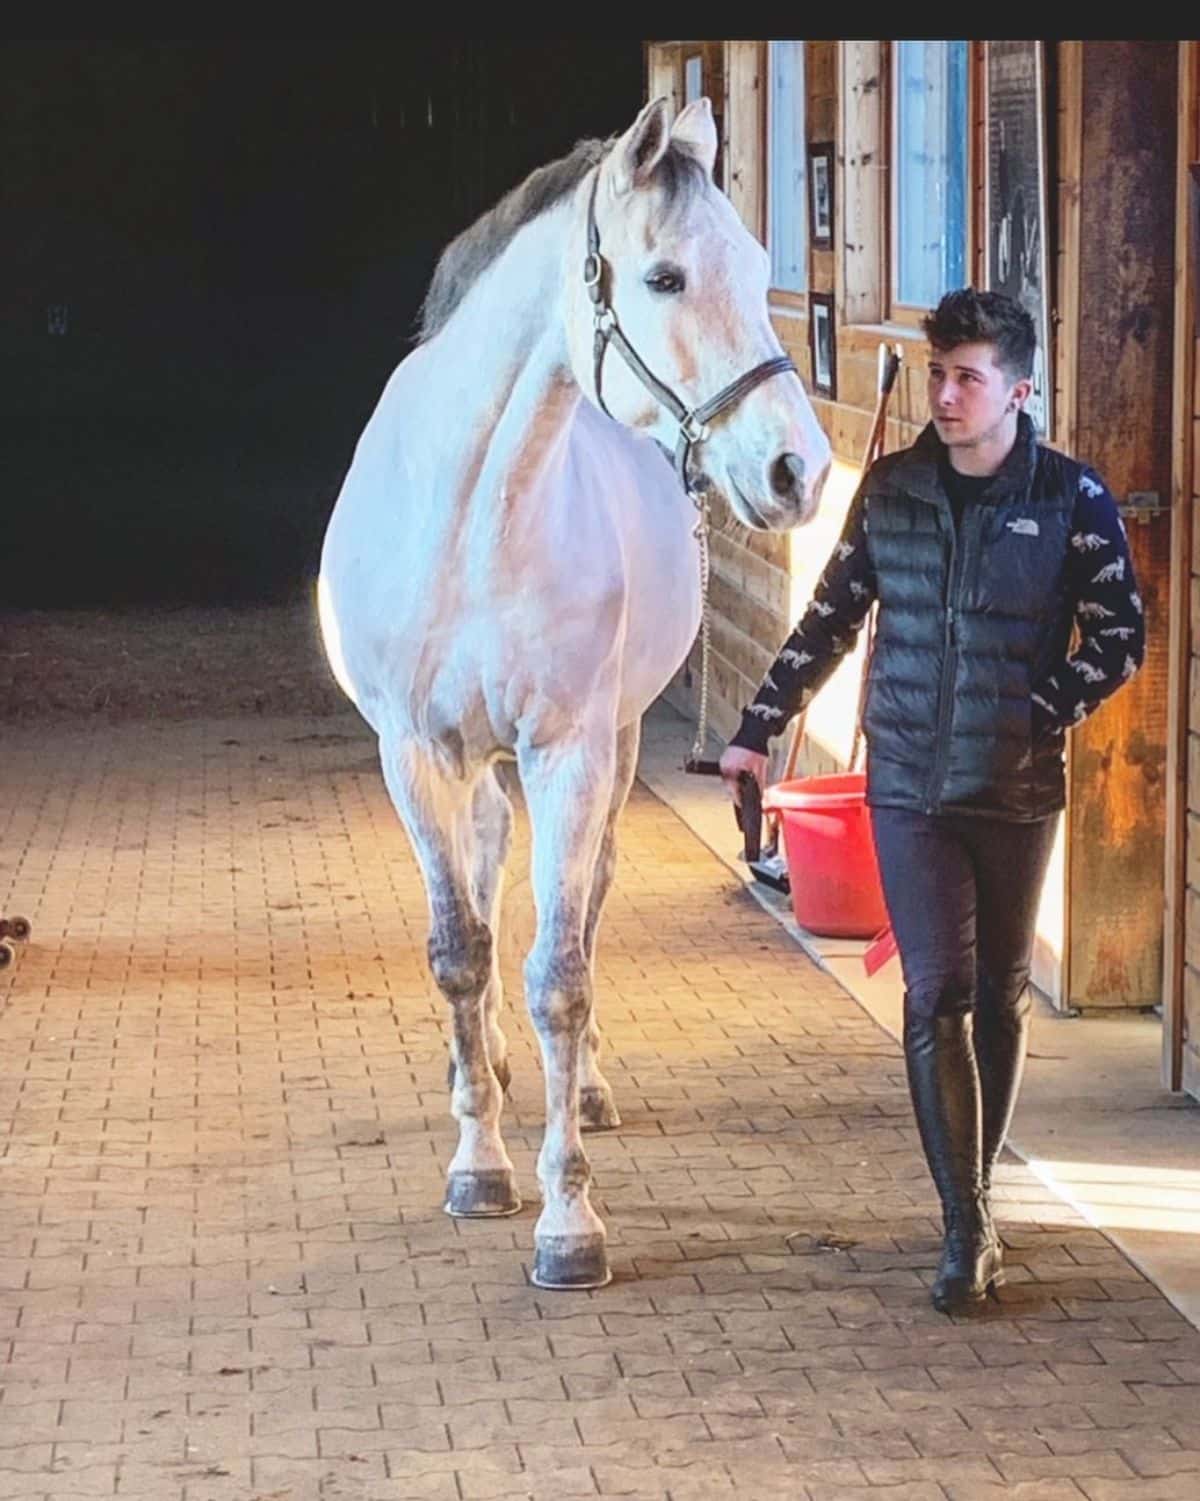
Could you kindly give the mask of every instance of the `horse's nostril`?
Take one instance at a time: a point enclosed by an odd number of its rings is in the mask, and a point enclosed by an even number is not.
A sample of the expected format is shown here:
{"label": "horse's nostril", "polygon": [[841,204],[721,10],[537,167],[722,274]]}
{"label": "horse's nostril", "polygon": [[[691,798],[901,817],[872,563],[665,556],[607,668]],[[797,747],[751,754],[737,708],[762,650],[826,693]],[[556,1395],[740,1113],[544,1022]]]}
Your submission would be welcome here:
{"label": "horse's nostril", "polygon": [[776,459],[771,470],[771,484],[774,494],[781,499],[791,501],[799,501],[804,495],[805,464],[802,458],[797,454],[788,452]]}

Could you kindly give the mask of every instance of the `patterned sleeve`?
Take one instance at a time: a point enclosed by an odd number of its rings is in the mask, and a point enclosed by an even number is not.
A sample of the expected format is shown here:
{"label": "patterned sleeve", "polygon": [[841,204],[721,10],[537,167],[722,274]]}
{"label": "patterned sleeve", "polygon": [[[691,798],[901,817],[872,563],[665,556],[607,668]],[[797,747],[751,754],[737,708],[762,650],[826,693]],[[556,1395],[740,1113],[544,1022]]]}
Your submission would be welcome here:
{"label": "patterned sleeve", "polygon": [[1074,605],[1074,616],[1079,635],[1078,647],[1036,686],[1032,695],[1035,738],[1053,727],[1069,728],[1087,718],[1112,693],[1135,675],[1144,661],[1145,631],[1143,604],[1137,588],[1126,535],[1113,497],[1093,470],[1086,469],[1081,473],[1070,538],[1066,586]]}
{"label": "patterned sleeve", "polygon": [[826,565],[812,599],[799,623],[785,642],[751,704],[744,710],[741,725],[729,744],[766,754],[770,738],[781,733],[790,719],[809,702],[853,644],[875,597],[876,585],[868,554],[866,502],[860,490],[852,502],[840,539]]}

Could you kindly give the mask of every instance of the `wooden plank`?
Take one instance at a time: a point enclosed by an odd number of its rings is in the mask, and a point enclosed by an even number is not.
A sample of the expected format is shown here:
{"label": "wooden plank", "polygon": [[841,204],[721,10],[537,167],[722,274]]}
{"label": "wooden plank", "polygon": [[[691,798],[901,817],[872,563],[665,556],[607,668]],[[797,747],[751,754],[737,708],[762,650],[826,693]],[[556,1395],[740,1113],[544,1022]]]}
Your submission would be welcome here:
{"label": "wooden plank", "polygon": [[[756,690],[773,662],[779,642],[762,643],[753,639],[719,616],[713,615],[711,622],[711,640],[713,648],[744,677],[752,682]],[[740,711],[741,705],[735,705]]]}
{"label": "wooden plank", "polygon": [[970,146],[970,222],[968,232],[969,260],[972,285],[985,287],[986,235],[984,150],[987,133],[985,70],[985,44],[981,41],[970,41],[970,103],[972,123]]}
{"label": "wooden plank", "polygon": [[[1200,424],[1200,361],[1197,361],[1194,376],[1193,416],[1197,424]],[[1194,493],[1200,494],[1200,472],[1197,472]],[[1200,141],[1198,141],[1195,148],[1200,158]],[[1197,182],[1197,173],[1193,170],[1192,174],[1193,182]],[[1194,260],[1194,268],[1200,275],[1200,268],[1196,268]],[[1197,257],[1200,257],[1200,250],[1197,250]],[[1200,70],[1200,62],[1196,65]],[[1200,240],[1200,234],[1196,237]],[[1196,51],[1200,51],[1199,46]],[[1200,232],[1200,226],[1197,227]]]}
{"label": "wooden plank", "polygon": [[789,565],[789,545],[787,533],[751,531],[731,516],[728,522],[728,528],[745,549],[764,562],[773,566],[786,575]]}
{"label": "wooden plank", "polygon": [[[1190,606],[1188,628],[1191,640],[1191,649],[1183,655],[1182,668],[1186,679],[1189,658],[1195,657],[1195,643],[1200,640],[1200,576],[1193,571],[1189,574]],[[1186,727],[1200,727],[1200,701],[1191,697],[1186,715]],[[1191,521],[1195,511],[1194,499],[1185,512],[1189,533],[1192,531]],[[1195,547],[1189,537],[1189,547]],[[1173,599],[1172,608],[1176,607]]]}
{"label": "wooden plank", "polygon": [[842,321],[849,323],[877,322],[882,315],[883,299],[885,124],[882,105],[882,41],[844,41],[840,44],[842,65],[840,87],[842,119],[842,148],[839,153],[838,200],[843,206],[841,218],[843,239],[843,290]]}
{"label": "wooden plank", "polygon": [[773,326],[784,349],[802,369],[809,358],[808,327],[807,316],[797,316],[791,313],[784,314],[776,307],[772,317]]}
{"label": "wooden plank", "polygon": [[790,633],[791,623],[778,612],[770,610],[741,592],[737,587],[714,571],[710,581],[710,603],[713,614],[752,641],[756,642],[773,656]]}
{"label": "wooden plank", "polygon": [[726,115],[726,52],[728,44],[724,41],[706,41],[701,44],[703,92],[710,99],[719,146],[714,168],[714,180],[727,194],[729,189],[727,140],[728,136],[728,123]]}
{"label": "wooden plank", "polygon": [[1059,400],[1055,404],[1056,445],[1072,455],[1076,451],[1077,413],[1075,378],[1078,355],[1080,227],[1083,116],[1082,101],[1082,41],[1061,41],[1057,45],[1059,95],[1061,103],[1058,138],[1058,256],[1056,365]]}
{"label": "wooden plank", "polygon": [[[1075,376],[1079,445],[1121,500],[1136,491],[1170,492],[1170,451],[1146,436],[1170,431],[1173,352],[1173,231],[1177,118],[1176,43],[1136,41],[1083,42],[1083,92],[1089,104],[1084,122],[1080,208],[1079,305],[1105,312],[1078,325]],[[1130,546],[1150,628],[1146,664],[1138,678],[1071,735],[1069,829],[1071,856],[1067,943],[1070,951],[1069,1004],[1082,1008],[1151,1006],[1161,1001],[1168,655],[1165,629],[1171,558],[1168,515],[1129,524]]]}
{"label": "wooden plank", "polygon": [[1184,991],[1184,1007],[1186,1035],[1182,1051],[1181,1088],[1196,1098],[1200,1098],[1200,973],[1189,966],[1186,972]]}
{"label": "wooden plank", "polygon": [[[849,462],[859,463],[866,446],[872,424],[872,415],[869,411],[840,405],[832,406],[821,403],[828,415],[820,417],[836,454]],[[893,421],[889,418],[889,450],[896,445],[896,430]]]}
{"label": "wooden plank", "polygon": [[1196,479],[1192,446],[1196,368],[1196,245],[1193,240],[1196,190],[1189,168],[1197,156],[1200,110],[1197,76],[1198,49],[1193,41],[1178,43],[1179,115],[1176,183],[1175,294],[1171,493],[1167,756],[1164,877],[1164,931],[1162,1084],[1171,1091],[1182,1089],[1185,1015],[1184,976],[1189,913],[1186,898],[1193,862],[1189,836],[1189,728],[1198,723],[1189,685],[1196,632],[1195,612],[1198,590],[1193,576],[1192,513]]}
{"label": "wooden plank", "polygon": [[[1200,573],[1200,506],[1193,506],[1192,519],[1192,546],[1193,572]],[[1192,451],[1194,456],[1200,455],[1200,420],[1193,425],[1193,440]],[[1194,495],[1200,495],[1200,471],[1198,469],[1194,483],[1195,485]],[[1200,369],[1200,351],[1197,355],[1197,364]]]}
{"label": "wooden plank", "polygon": [[714,531],[709,542],[713,570],[777,617],[785,619],[789,606],[789,576],[787,571],[766,563],[744,546],[732,535]]}
{"label": "wooden plank", "polygon": [[840,41],[833,44],[833,72],[835,93],[833,138],[835,143],[834,164],[834,223],[833,227],[834,271],[833,288],[835,315],[835,334],[839,361],[843,350],[843,340],[851,324],[846,312],[845,293],[845,279],[846,205],[844,196],[846,185],[846,148],[843,118],[843,107],[845,78],[843,53],[847,43]]}
{"label": "wooden plank", "polygon": [[[1189,734],[1187,743],[1189,800],[1192,811],[1200,816],[1200,734],[1194,730]],[[1200,667],[1197,663],[1197,659],[1193,658],[1191,673],[1191,683],[1192,703],[1196,703],[1196,692],[1200,682]],[[1200,883],[1188,883],[1195,884],[1200,888]]]}
{"label": "wooden plank", "polygon": [[835,274],[836,256],[833,250],[810,248],[809,255],[809,285],[814,291],[835,291]]}
{"label": "wooden plank", "polygon": [[813,40],[806,43],[806,83],[808,140],[816,142],[836,140],[837,102],[838,42],[830,40]]}
{"label": "wooden plank", "polygon": [[648,63],[648,100],[664,97],[668,100],[670,118],[674,118],[679,112],[682,96],[681,64],[678,43],[657,43],[650,45]]}
{"label": "wooden plank", "polygon": [[731,41],[728,45],[726,77],[727,98],[726,111],[728,146],[729,196],[747,228],[765,245],[766,239],[765,146],[766,96],[766,43],[762,41]]}
{"label": "wooden plank", "polygon": [[[837,371],[839,404],[873,414],[877,398],[878,382],[878,340],[869,352],[839,354]],[[889,410],[898,414],[903,404],[903,376],[894,390]]]}
{"label": "wooden plank", "polygon": [[882,324],[875,322],[859,324],[849,323],[839,326],[839,361],[843,351],[866,354],[874,358],[881,339],[901,345],[906,361],[910,360],[915,364],[920,364],[926,348],[925,335],[916,325]]}

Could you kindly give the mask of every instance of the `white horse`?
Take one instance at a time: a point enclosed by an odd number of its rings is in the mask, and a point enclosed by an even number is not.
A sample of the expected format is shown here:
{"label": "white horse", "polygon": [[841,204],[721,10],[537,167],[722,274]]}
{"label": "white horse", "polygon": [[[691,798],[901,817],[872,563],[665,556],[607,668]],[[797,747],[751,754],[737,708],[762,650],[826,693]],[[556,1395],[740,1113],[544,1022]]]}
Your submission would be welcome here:
{"label": "white horse", "polygon": [[[337,679],[379,736],[383,776],[421,864],[430,905],[430,969],[452,1009],[451,1106],[460,1137],[448,1174],[447,1212],[464,1216],[514,1214],[521,1205],[499,1126],[507,1078],[496,929],[512,812],[494,767],[515,758],[531,820],[537,933],[523,976],[545,1063],[546,1127],[537,1169],[545,1203],[535,1229],[534,1282],[545,1287],[599,1287],[609,1279],[604,1226],[589,1201],[590,1170],[579,1132],[620,1123],[598,1061],[591,978],[596,927],[615,864],[614,827],[634,776],[642,716],[683,660],[699,627],[700,577],[692,500],[692,449],[702,444],[704,471],[750,528],[786,529],[812,517],[831,451],[767,317],[768,260],[711,178],[717,142],[708,100],[687,107],[672,126],[662,100],[647,106],[616,144],[589,143],[533,175],[445,251],[427,299],[422,341],[394,372],[360,440],[327,531],[318,593],[324,640]],[[676,448],[676,473],[655,440]]]}

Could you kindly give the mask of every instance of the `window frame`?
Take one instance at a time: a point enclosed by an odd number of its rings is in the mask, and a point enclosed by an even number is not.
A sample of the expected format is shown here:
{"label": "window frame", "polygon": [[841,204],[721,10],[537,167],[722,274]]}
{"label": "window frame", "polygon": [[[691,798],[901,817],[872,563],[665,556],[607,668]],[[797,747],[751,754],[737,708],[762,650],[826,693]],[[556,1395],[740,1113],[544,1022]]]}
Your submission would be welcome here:
{"label": "window frame", "polygon": [[[812,266],[808,171],[808,45],[806,39],[775,39],[766,41],[764,55],[764,160],[763,183],[766,250],[771,258],[771,280],[769,288],[770,307],[807,316]],[[799,195],[801,219],[802,288],[781,287],[774,282],[775,266],[773,242],[774,120],[774,84],[772,47],[780,40],[787,40],[790,46],[799,43],[800,69],[800,159],[803,178]]]}
{"label": "window frame", "polygon": [[[900,40],[883,41],[881,52],[881,104],[884,125],[883,138],[887,168],[881,217],[883,246],[880,297],[882,321],[916,329],[932,307],[902,302],[896,293],[899,264],[897,195],[899,188],[899,114],[898,63]],[[974,281],[979,246],[976,199],[978,187],[980,139],[977,119],[981,84],[979,49],[977,44],[967,39],[966,101],[967,143],[965,158],[963,266],[965,285]]]}

